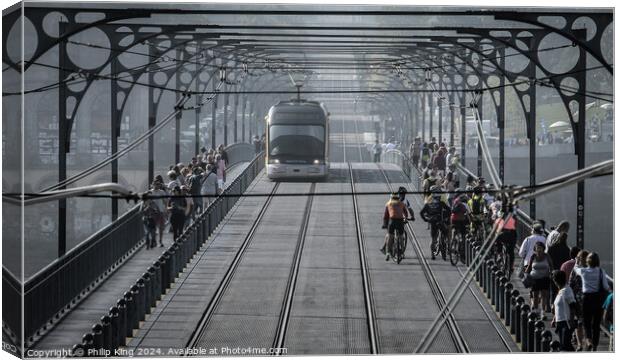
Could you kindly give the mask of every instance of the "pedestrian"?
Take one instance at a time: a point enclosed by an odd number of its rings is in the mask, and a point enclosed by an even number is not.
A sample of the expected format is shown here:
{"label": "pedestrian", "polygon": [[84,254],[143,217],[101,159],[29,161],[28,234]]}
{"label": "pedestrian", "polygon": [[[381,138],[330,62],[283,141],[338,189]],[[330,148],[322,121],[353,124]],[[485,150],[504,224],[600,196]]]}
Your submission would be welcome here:
{"label": "pedestrian", "polygon": [[194,200],[190,195],[190,189],[187,185],[183,185],[182,187],[181,185],[181,194],[187,197],[185,199],[187,203],[187,205],[185,211],[185,218],[184,225],[183,229],[189,226],[194,216],[195,208],[194,204]]}
{"label": "pedestrian", "polygon": [[254,146],[255,151],[255,155],[258,155],[261,151],[261,143],[259,138],[258,135],[254,135],[252,142],[252,143]]}
{"label": "pedestrian", "polygon": [[164,197],[167,193],[164,189],[163,179],[159,174],[153,183],[151,188],[150,193],[153,198],[152,201],[155,206],[157,211],[154,217],[156,220],[156,228],[159,233],[159,241],[160,247],[163,247],[163,235],[165,230],[167,219],[167,214],[165,202]]}
{"label": "pedestrian", "polygon": [[178,178],[178,176],[175,170],[170,170],[167,174],[169,181],[167,185],[168,191],[172,192],[173,191],[175,187],[180,187],[182,184]]}
{"label": "pedestrian", "polygon": [[527,277],[529,276],[532,280],[530,291],[531,308],[533,312],[538,312],[538,306],[540,303],[542,307],[540,313],[542,316],[542,320],[546,320],[545,311],[550,310],[549,303],[549,293],[552,264],[550,257],[544,252],[545,248],[543,242],[535,242],[534,251],[528,262],[528,266],[525,271]]}
{"label": "pedestrian", "polygon": [[423,168],[427,168],[430,162],[430,149],[429,144],[425,143],[422,145],[421,156],[421,165]]}
{"label": "pedestrian", "polygon": [[217,192],[221,194],[224,189],[225,185],[225,175],[226,167],[225,163],[220,154],[215,155],[215,161],[217,168],[217,176],[219,192]]}
{"label": "pedestrian", "polygon": [[532,231],[531,235],[524,239],[519,250],[519,254],[523,259],[523,266],[527,267],[530,259],[534,253],[534,248],[537,243],[542,243],[544,248],[546,238],[543,235],[543,228],[541,222],[535,222],[532,227]]}
{"label": "pedestrian", "polygon": [[192,197],[192,200],[194,204],[194,209],[193,214],[200,214],[204,211],[203,203],[203,199],[199,196],[201,195],[202,179],[203,177],[202,172],[202,168],[198,167],[193,168],[193,173],[188,179],[187,185],[189,188],[189,193]]}
{"label": "pedestrian", "polygon": [[567,242],[568,234],[565,232],[561,232],[554,240],[554,242],[547,248],[547,252],[551,258],[554,265],[553,270],[560,270],[562,264],[571,259],[571,249],[568,247]]}
{"label": "pedestrian", "polygon": [[565,220],[562,220],[558,225],[558,226],[549,233],[546,240],[546,250],[548,250],[551,245],[557,241],[558,236],[562,233],[568,233],[570,226],[569,222]]}
{"label": "pedestrian", "polygon": [[375,144],[372,146],[373,160],[375,163],[379,163],[382,150],[382,148],[378,140],[375,140]]}
{"label": "pedestrian", "polygon": [[[145,232],[146,249],[150,249],[156,246],[157,242],[156,237],[157,220],[158,212],[157,207],[153,200],[146,198],[141,204],[140,210],[142,214],[143,223]],[[152,193],[150,191],[146,193],[149,195]]]}
{"label": "pedestrian", "polygon": [[224,161],[226,166],[230,165],[229,164],[228,154],[227,153],[225,149],[223,144],[220,144],[217,150],[217,151],[221,156],[221,157]]}
{"label": "pedestrian", "polygon": [[419,164],[421,146],[420,139],[419,137],[415,137],[414,142],[410,145],[409,154],[410,159],[411,157],[412,165],[417,168]]}
{"label": "pedestrian", "polygon": [[587,266],[586,261],[589,252],[585,250],[581,250],[577,255],[574,267],[569,277],[569,285],[573,291],[577,304],[576,308],[577,326],[575,333],[574,332],[577,345],[576,351],[580,351],[583,349],[585,340],[585,331],[583,321],[583,294],[581,277],[577,275],[575,270],[579,268],[584,268]]}
{"label": "pedestrian", "polygon": [[216,170],[214,165],[208,164],[206,168],[205,174],[203,175],[201,193],[204,196],[206,196],[206,200],[205,207],[213,201],[218,194],[218,187]]}
{"label": "pedestrian", "polygon": [[555,326],[560,342],[562,351],[574,351],[571,341],[573,332],[575,328],[575,313],[576,301],[571,288],[567,284],[566,274],[562,271],[558,270],[554,270],[552,274],[553,281],[559,290],[557,295],[554,300],[554,315],[551,324],[552,328]]}
{"label": "pedestrian", "polygon": [[168,204],[167,208],[171,215],[170,217],[170,221],[173,234],[173,238],[175,241],[180,237],[182,233],[185,220],[185,216],[188,204],[185,197],[181,197],[182,194],[180,186],[176,186],[173,190],[173,197],[168,200]]}
{"label": "pedestrian", "polygon": [[570,249],[570,259],[561,264],[560,270],[564,271],[568,280],[576,262],[577,256],[581,250],[580,248],[575,246]]}
{"label": "pedestrian", "polygon": [[610,289],[605,271],[600,268],[600,261],[597,253],[591,252],[586,259],[587,268],[575,268],[574,270],[581,279],[583,296],[583,321],[585,332],[585,340],[586,350],[591,351],[596,351],[599,343],[600,333],[600,326],[602,318],[603,308],[603,304],[607,296]]}

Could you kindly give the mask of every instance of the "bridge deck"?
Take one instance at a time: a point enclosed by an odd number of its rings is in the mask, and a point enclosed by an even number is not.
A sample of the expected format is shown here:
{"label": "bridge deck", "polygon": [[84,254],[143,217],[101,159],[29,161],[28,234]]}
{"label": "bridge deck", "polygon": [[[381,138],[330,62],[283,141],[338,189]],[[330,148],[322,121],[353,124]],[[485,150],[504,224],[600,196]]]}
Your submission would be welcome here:
{"label": "bridge deck", "polygon": [[[91,331],[91,327],[112,307],[135,282],[162,253],[161,249],[166,249],[172,242],[172,234],[166,231],[163,239],[164,247],[147,250],[144,246],[139,250],[128,260],[111,276],[77,306],[32,348],[37,349],[49,349],[70,348],[75,344],[81,342],[82,335]],[[249,163],[241,163],[230,168],[227,177],[232,181],[246,168]]]}
{"label": "bridge deck", "polygon": [[[370,349],[352,197],[344,194],[335,196],[318,196],[313,199],[285,336],[284,345],[290,354],[328,354],[369,353]],[[307,200],[307,196],[285,197],[278,196],[272,199],[227,288],[223,293],[194,345],[206,348],[271,347],[276,333]],[[370,290],[373,297],[379,348],[380,353],[412,353],[439,310],[421,266],[411,247],[407,248],[407,258],[399,265],[386,260],[378,250],[383,240],[384,232],[380,227],[385,195],[358,195],[361,228],[370,278]],[[167,348],[182,348],[186,346],[226,271],[266,200],[266,197],[246,197],[239,201],[217,233],[197,254],[128,344],[129,348],[161,347],[162,355],[172,355]],[[456,324],[472,352],[504,352],[517,350],[514,342],[476,286],[472,285],[457,307],[455,312]],[[388,191],[387,185],[376,164],[360,163],[352,165],[357,191]],[[348,166],[343,163],[333,163],[329,181],[316,184],[316,192],[351,192]],[[431,263],[432,272],[447,299],[463,270],[440,260]],[[429,351],[441,353],[457,351],[448,330],[444,327]],[[428,250],[429,236],[425,224],[418,220],[413,225],[425,257],[429,257]],[[310,183],[280,183],[277,194],[310,192]],[[252,184],[248,193],[268,193],[276,185],[261,175]],[[395,186],[405,177],[397,167],[384,164],[385,171]],[[413,201],[417,213],[420,209],[420,203]]]}

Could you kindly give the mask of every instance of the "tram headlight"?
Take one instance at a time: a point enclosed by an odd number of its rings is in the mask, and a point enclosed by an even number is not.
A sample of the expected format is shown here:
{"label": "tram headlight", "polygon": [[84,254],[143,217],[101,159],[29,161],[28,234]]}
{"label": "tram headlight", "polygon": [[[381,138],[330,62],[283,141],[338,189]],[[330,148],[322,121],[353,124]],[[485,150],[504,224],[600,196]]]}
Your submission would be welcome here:
{"label": "tram headlight", "polygon": [[313,163],[315,165],[319,165],[321,163],[320,160],[314,160]]}
{"label": "tram headlight", "polygon": [[277,159],[269,159],[269,163],[272,164],[280,164],[280,161]]}

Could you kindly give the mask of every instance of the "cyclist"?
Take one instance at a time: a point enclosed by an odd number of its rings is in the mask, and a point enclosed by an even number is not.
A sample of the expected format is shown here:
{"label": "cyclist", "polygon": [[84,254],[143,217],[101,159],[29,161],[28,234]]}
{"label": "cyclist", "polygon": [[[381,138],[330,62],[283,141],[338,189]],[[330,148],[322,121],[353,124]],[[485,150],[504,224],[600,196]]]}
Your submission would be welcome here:
{"label": "cyclist", "polygon": [[399,200],[404,203],[405,203],[407,209],[410,216],[411,217],[407,220],[414,221],[415,221],[415,217],[412,208],[408,199],[406,199],[407,189],[402,186],[398,188]]}
{"label": "cyclist", "polygon": [[499,234],[496,240],[497,244],[497,250],[501,249],[502,247],[506,250],[505,253],[508,254],[508,273],[507,275],[509,278],[513,271],[515,256],[516,240],[517,242],[516,224],[515,215],[511,216],[508,221],[504,221],[503,217],[504,213],[500,210],[497,215],[495,222],[497,228],[502,227],[502,229]]}
{"label": "cyclist", "polygon": [[385,238],[384,246],[380,250],[386,254],[386,261],[390,260],[390,249],[395,235],[395,231],[399,231],[402,234],[404,234],[404,228],[405,220],[409,216],[406,204],[400,200],[399,193],[393,193],[390,200],[386,204],[384,213],[382,230],[387,228],[388,232]]}
{"label": "cyclist", "polygon": [[460,233],[463,239],[466,236],[468,220],[469,220],[469,209],[467,205],[467,199],[468,199],[466,194],[462,194],[455,199],[451,209],[450,221],[455,233]]}
{"label": "cyclist", "polygon": [[[450,218],[451,210],[441,199],[441,194],[438,192],[432,192],[432,201],[425,204],[420,213],[422,219],[430,224],[431,230],[431,249],[435,249],[437,245],[438,232],[441,231],[445,234],[447,234],[447,222]],[[433,250],[431,253],[431,259],[435,261],[435,255]],[[442,251],[443,260],[446,260],[445,251]]]}
{"label": "cyclist", "polygon": [[482,190],[483,189],[480,185],[474,188],[474,193],[472,197],[468,202],[468,206],[470,210],[471,228],[471,234],[477,234],[477,231],[483,226],[485,222],[486,208],[486,203],[483,197]]}

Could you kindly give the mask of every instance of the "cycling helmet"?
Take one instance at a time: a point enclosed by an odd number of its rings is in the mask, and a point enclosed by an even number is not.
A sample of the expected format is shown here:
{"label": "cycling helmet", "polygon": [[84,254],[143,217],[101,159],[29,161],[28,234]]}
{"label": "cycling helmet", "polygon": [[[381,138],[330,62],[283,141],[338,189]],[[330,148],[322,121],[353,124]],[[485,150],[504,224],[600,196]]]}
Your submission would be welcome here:
{"label": "cycling helmet", "polygon": [[391,194],[391,199],[394,200],[399,200],[399,194],[396,192]]}
{"label": "cycling helmet", "polygon": [[437,185],[432,185],[434,186],[431,186],[429,190],[432,192],[439,192],[441,191],[441,187]]}
{"label": "cycling helmet", "polygon": [[407,189],[404,187],[402,186],[398,188],[398,193],[401,194],[407,194]]}

